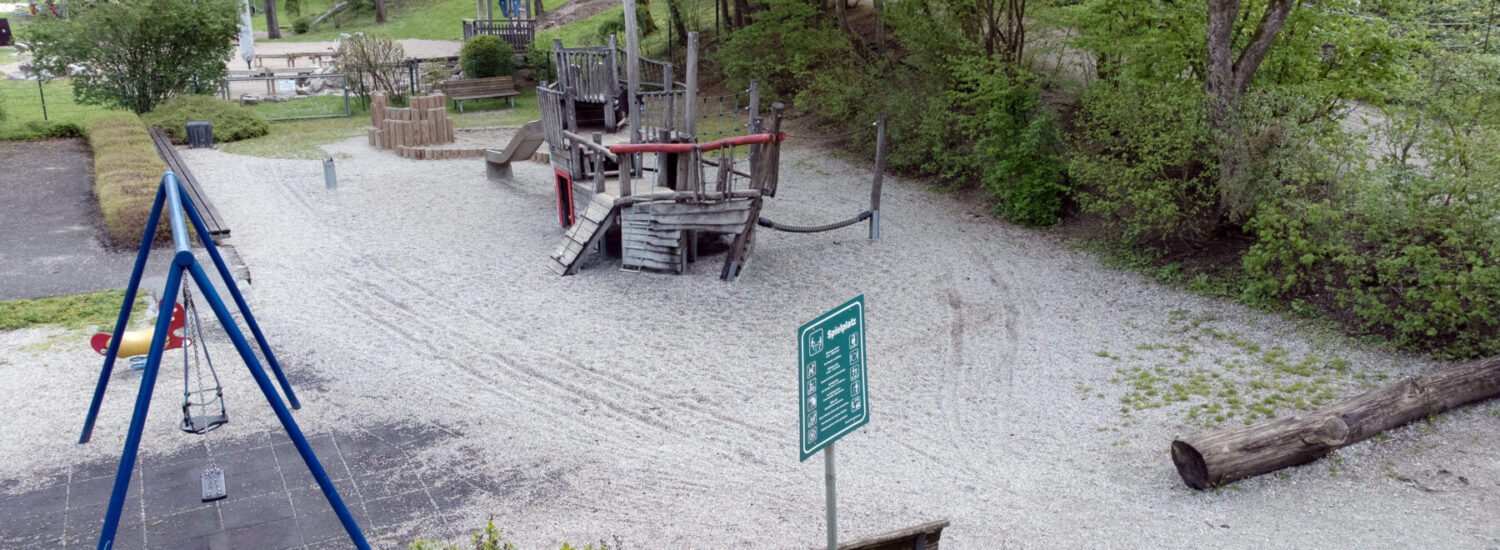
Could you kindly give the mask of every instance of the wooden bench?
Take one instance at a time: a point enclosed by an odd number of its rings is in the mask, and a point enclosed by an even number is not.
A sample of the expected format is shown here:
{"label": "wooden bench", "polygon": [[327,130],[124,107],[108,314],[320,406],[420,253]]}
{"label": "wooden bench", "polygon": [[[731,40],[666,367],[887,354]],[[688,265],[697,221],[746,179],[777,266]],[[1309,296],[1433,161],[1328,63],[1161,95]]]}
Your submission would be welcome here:
{"label": "wooden bench", "polygon": [[490,98],[507,98],[511,108],[514,108],[514,97],[521,95],[516,87],[513,77],[507,76],[493,77],[450,81],[442,84],[442,92],[456,102],[463,113],[463,100]]}
{"label": "wooden bench", "polygon": [[159,127],[152,126],[149,132],[157,151],[188,195],[209,232],[209,237],[229,236],[230,232],[222,217],[199,186],[194,177],[163,130]]}
{"label": "wooden bench", "polygon": [[942,530],[950,525],[949,520],[940,520],[861,539],[838,544],[838,550],[938,550]]}

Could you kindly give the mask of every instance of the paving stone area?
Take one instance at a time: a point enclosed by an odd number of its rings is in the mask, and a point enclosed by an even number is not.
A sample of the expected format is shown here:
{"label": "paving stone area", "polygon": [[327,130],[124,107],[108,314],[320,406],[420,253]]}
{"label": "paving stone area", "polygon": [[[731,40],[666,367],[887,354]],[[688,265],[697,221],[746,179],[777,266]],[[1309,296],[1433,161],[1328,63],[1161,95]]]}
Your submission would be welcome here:
{"label": "paving stone area", "polygon": [[[279,431],[229,440],[210,434],[208,444],[161,457],[139,457],[114,545],[116,549],[327,549],[352,547],[348,535],[289,438]],[[378,547],[401,547],[421,533],[411,532],[415,520],[439,517],[475,489],[473,485],[448,482],[448,487],[435,487],[440,481],[422,476],[414,452],[453,436],[449,431],[433,426],[384,426],[348,432],[309,435],[308,441],[367,538]],[[58,473],[44,488],[20,494],[0,494],[0,549],[95,548],[118,466],[116,459],[73,467]],[[210,456],[225,473],[228,497],[217,502],[201,503],[201,476]]]}

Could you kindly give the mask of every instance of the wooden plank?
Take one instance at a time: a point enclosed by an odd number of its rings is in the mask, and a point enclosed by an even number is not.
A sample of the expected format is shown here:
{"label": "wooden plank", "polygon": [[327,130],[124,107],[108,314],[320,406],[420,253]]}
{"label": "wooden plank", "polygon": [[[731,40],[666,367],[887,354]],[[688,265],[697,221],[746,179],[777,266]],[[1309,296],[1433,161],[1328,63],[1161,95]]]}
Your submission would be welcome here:
{"label": "wooden plank", "polygon": [[938,550],[942,531],[950,525],[949,520],[939,520],[842,543],[838,544],[838,550],[909,550],[913,548],[925,548],[931,550]]}
{"label": "wooden plank", "polygon": [[158,127],[152,127],[148,132],[160,156],[177,177],[179,183],[190,198],[209,233],[209,238],[230,235],[230,230],[217,210],[197,183],[196,179],[183,161],[164,132]]}

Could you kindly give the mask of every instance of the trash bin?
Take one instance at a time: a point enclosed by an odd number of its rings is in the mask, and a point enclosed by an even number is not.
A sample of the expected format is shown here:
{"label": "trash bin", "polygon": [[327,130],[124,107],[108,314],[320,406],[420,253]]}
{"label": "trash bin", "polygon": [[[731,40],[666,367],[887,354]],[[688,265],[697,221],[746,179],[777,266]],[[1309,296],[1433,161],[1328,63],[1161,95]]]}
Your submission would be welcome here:
{"label": "trash bin", "polygon": [[211,122],[205,121],[193,121],[186,123],[186,128],[188,141],[190,148],[209,148],[213,146],[213,134]]}

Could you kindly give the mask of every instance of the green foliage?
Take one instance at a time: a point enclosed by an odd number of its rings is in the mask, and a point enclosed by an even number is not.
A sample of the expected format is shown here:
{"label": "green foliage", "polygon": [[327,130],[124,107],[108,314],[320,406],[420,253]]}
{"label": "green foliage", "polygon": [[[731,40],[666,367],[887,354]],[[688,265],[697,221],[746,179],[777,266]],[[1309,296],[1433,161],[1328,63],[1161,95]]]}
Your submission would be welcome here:
{"label": "green foliage", "polygon": [[553,65],[551,50],[539,42],[531,44],[525,56],[526,67],[530,69],[530,79],[537,82],[550,82],[556,80],[556,71]]}
{"label": "green foliage", "polygon": [[185,123],[192,121],[207,121],[212,123],[215,142],[229,142],[261,136],[269,132],[269,124],[258,112],[237,103],[203,95],[183,95],[172,98],[141,118],[147,126],[160,126],[173,142],[180,144],[187,142]]}
{"label": "green foliage", "polygon": [[[300,19],[301,11],[301,0],[282,0],[281,14]],[[296,22],[293,23],[294,31],[298,34],[302,34],[306,29],[305,25],[303,31],[296,31]]]}
{"label": "green foliage", "polygon": [[69,19],[40,18],[21,30],[35,52],[35,66],[56,75],[68,74],[70,65],[84,67],[73,76],[74,95],[82,102],[115,105],[143,114],[173,95],[191,90],[195,81],[212,82],[224,77],[236,30],[238,2],[231,0],[142,0],[86,3],[81,0],[71,7]]}
{"label": "green foliage", "polygon": [[[417,539],[408,545],[408,550],[516,550],[516,546],[504,540],[495,524],[492,516],[483,530],[474,532],[469,544],[464,545],[433,539]],[[611,546],[602,542],[597,545],[574,546],[564,541],[559,550],[609,550]]]}
{"label": "green foliage", "polygon": [[[124,297],[124,291],[111,290],[94,293],[34,300],[17,300],[0,302],[0,330],[14,330],[34,326],[47,325],[73,329],[79,329],[94,325],[108,326],[116,319]],[[138,299],[136,310],[144,310],[144,302]]]}
{"label": "green foliage", "polygon": [[24,123],[25,133],[28,139],[46,139],[80,137],[84,136],[85,132],[82,126],[76,123],[67,121],[52,122],[39,120],[34,120]]}
{"label": "green foliage", "polygon": [[460,52],[460,66],[465,78],[482,78],[513,75],[515,71],[514,55],[510,45],[498,36],[480,35],[465,41]]}
{"label": "green foliage", "polygon": [[310,28],[310,20],[305,16],[295,17],[292,23],[292,27],[293,33],[297,35],[306,34]]}
{"label": "green foliage", "polygon": [[1202,92],[1194,86],[1154,87],[1124,85],[1094,87],[1085,94],[1068,169],[1079,201],[1085,211],[1098,214],[1118,224],[1120,233],[1130,238],[1150,238],[1196,235],[1207,230],[1214,200],[1211,140]]}
{"label": "green foliage", "polygon": [[718,51],[719,59],[731,89],[744,89],[751,79],[759,79],[767,98],[789,98],[824,69],[848,65],[854,53],[849,41],[814,5],[797,0],[767,0],[764,10],[757,12],[753,22],[735,31]]}

